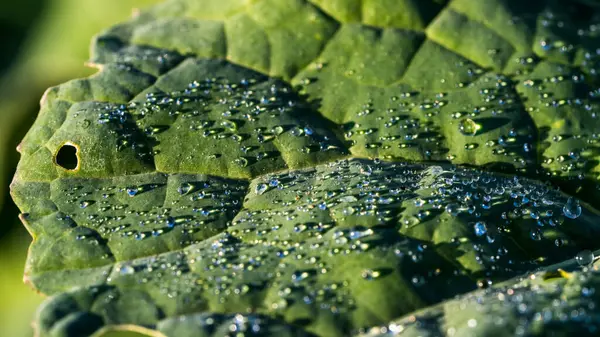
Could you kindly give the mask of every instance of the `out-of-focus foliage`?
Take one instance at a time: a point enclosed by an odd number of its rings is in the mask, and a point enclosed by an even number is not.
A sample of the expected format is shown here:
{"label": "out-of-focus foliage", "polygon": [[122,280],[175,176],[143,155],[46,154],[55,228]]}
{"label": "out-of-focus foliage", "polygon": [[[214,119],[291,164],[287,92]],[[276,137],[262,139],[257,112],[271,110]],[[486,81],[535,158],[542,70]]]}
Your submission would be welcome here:
{"label": "out-of-focus foliage", "polygon": [[73,77],[85,76],[97,71],[84,65],[89,53],[89,42],[94,34],[106,27],[130,17],[134,8],[141,8],[156,2],[156,0],[22,0],[18,1],[0,1],[0,39],[2,46],[0,50],[0,220],[0,294],[0,336],[31,336],[33,332],[30,326],[35,308],[43,298],[21,282],[26,253],[30,238],[18,221],[18,211],[8,196],[8,184],[14,172],[18,158],[15,148],[31,124],[39,108],[38,102],[45,88]]}
{"label": "out-of-focus foliage", "polygon": [[28,337],[32,335],[31,323],[35,309],[43,299],[40,295],[33,291],[26,285],[22,281],[23,266],[26,255],[26,247],[30,240],[27,234],[20,231],[13,231],[7,235],[0,241],[0,264],[1,268],[0,275],[0,297],[2,300],[0,303],[0,336]]}

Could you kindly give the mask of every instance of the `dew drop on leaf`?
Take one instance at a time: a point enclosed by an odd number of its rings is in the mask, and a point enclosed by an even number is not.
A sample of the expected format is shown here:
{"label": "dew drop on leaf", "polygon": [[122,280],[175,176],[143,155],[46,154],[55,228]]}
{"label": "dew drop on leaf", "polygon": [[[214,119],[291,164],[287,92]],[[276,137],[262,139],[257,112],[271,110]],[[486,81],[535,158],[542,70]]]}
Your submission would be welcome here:
{"label": "dew drop on leaf", "polygon": [[456,203],[451,203],[447,205],[446,204],[445,211],[448,213],[452,216],[456,216],[459,214],[460,210],[460,206]]}
{"label": "dew drop on leaf", "polygon": [[530,231],[530,238],[535,241],[540,241],[542,238],[542,234],[539,229],[535,228]]}
{"label": "dew drop on leaf", "polygon": [[189,183],[184,183],[178,187],[178,193],[181,195],[185,195],[189,193],[193,190],[194,186],[193,184]]}
{"label": "dew drop on leaf", "polygon": [[311,275],[306,271],[297,271],[292,274],[292,281],[295,282],[300,282],[309,277]]}
{"label": "dew drop on leaf", "polygon": [[134,267],[133,267],[130,265],[124,265],[119,268],[119,273],[122,275],[129,275],[134,273],[135,272]]}
{"label": "dew drop on leaf", "polygon": [[469,118],[468,118],[461,121],[460,120],[459,126],[459,130],[463,135],[468,136],[475,136],[477,132],[481,129],[481,125],[477,124],[476,122]]}
{"label": "dew drop on leaf", "polygon": [[290,131],[292,135],[298,137],[303,135],[304,134],[304,130],[296,126],[294,126]]}
{"label": "dew drop on leaf", "polygon": [[579,217],[582,213],[582,209],[580,205],[578,200],[574,199],[573,197],[569,197],[563,208],[563,214],[567,217],[571,219],[575,219]]}
{"label": "dew drop on leaf", "polygon": [[279,184],[279,180],[277,178],[273,178],[269,180],[269,185],[273,187],[277,187]]}
{"label": "dew drop on leaf", "polygon": [[353,207],[349,206],[347,207],[345,207],[342,212],[344,216],[345,215],[348,216],[353,214],[355,213],[355,209]]}
{"label": "dew drop on leaf", "polygon": [[576,262],[581,266],[587,266],[593,263],[595,257],[594,256],[593,252],[589,250],[583,250],[578,253],[575,258]]}
{"label": "dew drop on leaf", "polygon": [[479,221],[475,223],[474,228],[475,234],[478,236],[482,236],[486,234],[487,232],[487,227],[486,223],[482,221]]}
{"label": "dew drop on leaf", "polygon": [[258,195],[261,195],[267,191],[268,187],[268,185],[264,183],[261,183],[257,185],[255,189],[255,193]]}
{"label": "dew drop on leaf", "polygon": [[245,167],[249,165],[248,159],[247,159],[243,157],[240,157],[235,160],[236,164],[237,164],[241,167]]}
{"label": "dew drop on leaf", "polygon": [[139,188],[135,187],[128,187],[130,188],[126,188],[126,192],[128,195],[128,196],[132,197],[136,196],[139,192]]}
{"label": "dew drop on leaf", "polygon": [[374,280],[380,277],[381,276],[381,272],[376,270],[368,269],[364,270],[361,273],[362,278],[366,280]]}

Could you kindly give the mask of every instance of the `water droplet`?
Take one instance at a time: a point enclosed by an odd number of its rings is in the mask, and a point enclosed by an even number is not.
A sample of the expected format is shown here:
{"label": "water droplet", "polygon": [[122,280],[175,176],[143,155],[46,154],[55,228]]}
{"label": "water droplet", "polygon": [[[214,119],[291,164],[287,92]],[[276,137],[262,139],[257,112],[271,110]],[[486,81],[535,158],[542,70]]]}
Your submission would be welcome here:
{"label": "water droplet", "polygon": [[292,135],[298,137],[303,135],[304,134],[304,130],[296,126],[294,126],[290,131]]}
{"label": "water droplet", "polygon": [[175,226],[176,222],[175,218],[171,217],[167,217],[167,220],[166,218],[165,222],[167,226],[167,227],[172,228]]}
{"label": "water droplet", "polygon": [[342,212],[343,214],[343,215],[347,216],[351,215],[355,213],[355,209],[353,207],[349,206],[347,207],[345,207]]}
{"label": "water droplet", "polygon": [[284,132],[284,128],[282,126],[278,125],[272,128],[272,132],[276,135],[279,135],[283,133]]}
{"label": "water droplet", "polygon": [[249,162],[248,159],[247,159],[243,157],[240,157],[235,160],[235,161],[240,167],[244,167],[248,166]]}
{"label": "water droplet", "polygon": [[580,205],[578,200],[572,197],[569,197],[563,208],[563,214],[567,217],[571,219],[575,219],[579,217],[582,213],[582,209]]}
{"label": "water droplet", "polygon": [[277,187],[279,184],[279,180],[277,178],[273,178],[269,180],[269,185],[273,187]]}
{"label": "water droplet", "polygon": [[128,195],[128,196],[132,197],[136,196],[139,192],[139,188],[135,187],[128,187],[127,189],[126,187],[126,192]]}
{"label": "water droplet", "polygon": [[575,259],[577,263],[581,266],[587,266],[593,263],[595,257],[592,251],[588,250],[583,250],[576,255]]}
{"label": "water droplet", "polygon": [[82,208],[86,208],[94,203],[94,201],[86,200],[85,201],[81,201],[79,205],[81,209]]}
{"label": "water droplet", "polygon": [[134,273],[135,271],[134,267],[133,267],[130,265],[124,265],[119,268],[119,273],[122,275],[129,275]]}
{"label": "water droplet", "polygon": [[231,132],[235,132],[237,129],[238,128],[236,123],[234,121],[228,120],[224,120],[226,121],[222,121],[221,124],[224,128]]}
{"label": "water droplet", "polygon": [[368,269],[361,271],[361,277],[366,280],[373,280],[378,278],[381,276],[381,272],[376,270]]}
{"label": "water droplet", "polygon": [[310,273],[306,271],[297,271],[292,274],[292,281],[295,282],[299,282],[309,277],[310,275]]}
{"label": "water droplet", "polygon": [[374,234],[374,232],[372,229],[356,228],[349,232],[349,237],[351,240],[355,240],[370,236]]}
{"label": "water droplet", "polygon": [[459,130],[463,135],[470,136],[475,136],[477,132],[481,129],[481,126],[471,119],[468,118],[463,120],[459,123]]}
{"label": "water droplet", "polygon": [[475,223],[474,228],[475,234],[478,236],[482,236],[486,234],[487,232],[487,227],[486,223],[482,221],[479,221]]}
{"label": "water droplet", "polygon": [[540,241],[542,238],[542,234],[540,230],[536,228],[535,228],[530,231],[530,238],[535,241]]}
{"label": "water droplet", "polygon": [[258,195],[262,195],[264,193],[268,190],[268,185],[264,183],[261,183],[257,185],[255,189],[255,193]]}
{"label": "water droplet", "polygon": [[194,185],[188,182],[189,183],[184,183],[178,187],[178,191],[180,195],[185,195],[189,193],[194,189]]}
{"label": "water droplet", "polygon": [[445,211],[448,213],[453,216],[457,216],[459,214],[460,210],[460,206],[456,203],[451,203],[447,205],[446,204]]}

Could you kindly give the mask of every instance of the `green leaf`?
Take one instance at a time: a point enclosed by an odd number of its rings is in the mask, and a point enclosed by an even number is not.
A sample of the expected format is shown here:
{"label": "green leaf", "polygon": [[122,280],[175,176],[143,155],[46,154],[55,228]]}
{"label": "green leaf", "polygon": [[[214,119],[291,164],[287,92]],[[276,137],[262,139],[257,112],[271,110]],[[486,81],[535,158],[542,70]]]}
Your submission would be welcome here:
{"label": "green leaf", "polygon": [[[92,60],[101,70],[90,78],[74,80],[46,91],[38,119],[19,147],[22,157],[12,185],[13,198],[23,212],[22,219],[33,237],[25,277],[41,292],[53,295],[39,311],[37,328],[40,336],[89,336],[120,329],[170,336],[235,334],[345,336],[372,331],[386,333],[395,319],[423,309],[426,323],[415,325],[416,333],[453,334],[439,329],[446,321],[473,328],[469,312],[455,314],[459,306],[483,295],[487,312],[509,313],[515,330],[524,322],[543,332],[549,327],[535,315],[519,316],[520,304],[500,300],[501,311],[493,298],[518,276],[573,258],[582,249],[598,249],[597,166],[596,25],[600,7],[594,2],[539,1],[525,4],[514,1],[347,1],[264,0],[252,2],[171,0],[97,36],[93,44]],[[562,325],[566,332],[595,327],[594,315]],[[543,315],[546,304],[564,295],[559,290],[533,310]],[[526,282],[522,292],[535,296],[539,288]],[[475,289],[500,283],[482,295]],[[586,274],[595,283],[595,272]]]}

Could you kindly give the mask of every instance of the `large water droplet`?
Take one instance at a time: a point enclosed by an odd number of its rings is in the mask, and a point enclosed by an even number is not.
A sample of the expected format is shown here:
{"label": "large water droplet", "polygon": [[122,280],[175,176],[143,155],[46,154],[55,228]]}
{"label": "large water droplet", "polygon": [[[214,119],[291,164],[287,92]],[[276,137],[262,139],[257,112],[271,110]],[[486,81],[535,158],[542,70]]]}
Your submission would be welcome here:
{"label": "large water droplet", "polygon": [[468,118],[463,120],[459,123],[459,130],[463,135],[470,136],[475,136],[477,132],[477,131],[481,129],[481,126],[471,119]]}
{"label": "large water droplet", "polygon": [[475,223],[474,228],[475,234],[478,236],[482,236],[486,234],[487,232],[487,226],[484,221],[479,221]]}
{"label": "large water droplet", "polygon": [[447,205],[446,204],[445,211],[448,213],[453,216],[457,216],[459,214],[460,210],[460,206],[456,203],[451,203]]}
{"label": "large water droplet", "polygon": [[361,228],[357,228],[350,231],[349,236],[350,239],[355,240],[370,236],[374,234],[373,230],[369,228],[367,229]]}
{"label": "large water droplet", "polygon": [[576,255],[575,259],[577,263],[581,266],[587,266],[593,263],[595,257],[594,256],[593,252],[589,250],[583,250]]}
{"label": "large water droplet", "polygon": [[582,209],[580,205],[578,200],[573,198],[574,197],[569,197],[563,208],[563,214],[567,217],[572,219],[576,219],[577,218],[581,215],[582,211]]}
{"label": "large water droplet", "polygon": [[421,207],[425,204],[425,200],[424,200],[420,198],[416,198],[414,201],[415,206],[417,207]]}
{"label": "large water droplet", "polygon": [[268,187],[268,185],[263,183],[261,183],[257,185],[255,189],[255,193],[258,195],[261,195],[267,191]]}
{"label": "large water droplet", "polygon": [[139,192],[139,188],[135,187],[128,187],[127,189],[126,187],[126,192],[128,195],[128,196],[132,197],[136,196]]}
{"label": "large water droplet", "polygon": [[194,185],[188,182],[189,183],[183,183],[183,184],[179,186],[178,190],[179,194],[184,195],[188,194],[189,193],[193,190],[194,186]]}

